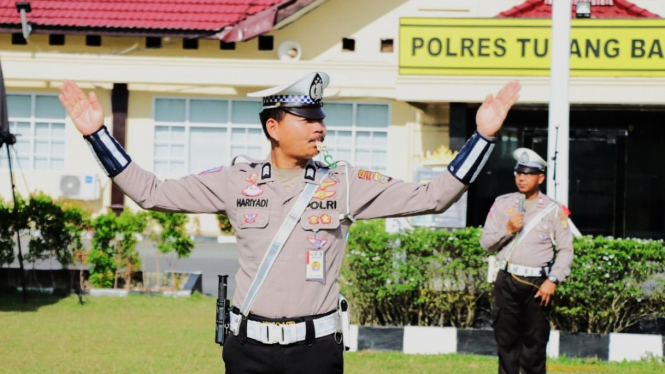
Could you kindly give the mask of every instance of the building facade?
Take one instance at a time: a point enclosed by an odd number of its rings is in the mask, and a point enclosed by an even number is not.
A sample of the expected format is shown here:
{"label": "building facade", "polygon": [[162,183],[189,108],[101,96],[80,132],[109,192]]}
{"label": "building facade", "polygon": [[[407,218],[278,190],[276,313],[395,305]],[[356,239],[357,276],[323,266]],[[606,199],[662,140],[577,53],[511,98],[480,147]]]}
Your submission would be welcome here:
{"label": "building facade", "polygon": [[[95,212],[126,206],[138,208],[106,179],[57,100],[57,88],[64,79],[76,80],[84,89],[95,91],[105,107],[106,123],[137,163],[163,178],[175,178],[229,163],[237,154],[264,159],[270,151],[258,121],[259,101],[247,99],[246,93],[291,81],[310,71],[323,70],[331,75],[326,102],[329,152],[337,158],[405,180],[413,180],[415,170],[422,165],[427,154],[443,145],[457,150],[474,128],[475,109],[488,93],[497,91],[506,80],[519,78],[524,86],[519,106],[510,114],[491,163],[469,192],[467,224],[481,225],[495,195],[512,191],[511,149],[527,145],[546,155],[549,77],[489,73],[481,75],[460,71],[457,75],[403,72],[404,19],[477,19],[541,17],[548,10],[547,0],[478,0],[472,1],[428,0],[354,1],[349,0],[247,1],[246,8],[224,3],[208,9],[203,1],[190,0],[187,7],[160,8],[151,0],[127,2],[142,7],[109,9],[94,1],[85,12],[64,0],[53,10],[53,2],[33,0],[27,18],[33,29],[27,41],[21,36],[20,14],[9,3],[0,14],[0,57],[7,86],[11,131],[20,135],[14,154],[20,166],[16,185],[23,195],[39,189],[53,196],[78,194],[76,199]],[[570,204],[574,220],[584,233],[663,238],[665,230],[665,131],[662,125],[665,81],[662,76],[572,76],[571,81],[571,183]],[[592,13],[629,18],[665,15],[665,3],[653,0],[636,0],[630,7],[622,0],[592,6]],[[195,216],[190,228],[195,235],[217,235],[217,225],[214,216]],[[0,197],[10,197],[9,178],[0,177]],[[3,171],[7,167],[4,147],[0,159]]]}

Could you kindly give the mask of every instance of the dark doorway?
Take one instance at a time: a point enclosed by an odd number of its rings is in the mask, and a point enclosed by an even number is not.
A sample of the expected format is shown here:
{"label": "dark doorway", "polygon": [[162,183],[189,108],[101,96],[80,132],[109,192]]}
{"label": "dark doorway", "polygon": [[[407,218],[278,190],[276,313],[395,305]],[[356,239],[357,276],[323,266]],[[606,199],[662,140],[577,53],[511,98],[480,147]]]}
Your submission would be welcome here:
{"label": "dark doorway", "polygon": [[[569,206],[572,212],[571,218],[583,234],[596,235],[609,235],[617,237],[665,238],[665,127],[662,121],[665,116],[665,107],[628,107],[572,106],[570,116],[569,173]],[[487,165],[469,191],[467,223],[474,226],[483,225],[490,207],[497,196],[515,191],[512,152],[518,147],[530,147],[546,159],[547,153],[547,128],[548,114],[546,106],[524,106],[511,111],[498,137],[497,145]],[[474,131],[475,108],[469,108],[467,130]]]}
{"label": "dark doorway", "polygon": [[[621,130],[587,130],[575,129],[570,132],[569,155],[569,207],[574,213],[573,222],[583,234],[588,234],[621,237],[625,236],[625,226],[624,222],[625,208],[625,183],[626,141],[627,131]],[[525,129],[523,136],[523,143],[525,147],[530,148],[543,156],[547,156],[547,132],[543,129]],[[546,184],[542,190],[547,193]]]}

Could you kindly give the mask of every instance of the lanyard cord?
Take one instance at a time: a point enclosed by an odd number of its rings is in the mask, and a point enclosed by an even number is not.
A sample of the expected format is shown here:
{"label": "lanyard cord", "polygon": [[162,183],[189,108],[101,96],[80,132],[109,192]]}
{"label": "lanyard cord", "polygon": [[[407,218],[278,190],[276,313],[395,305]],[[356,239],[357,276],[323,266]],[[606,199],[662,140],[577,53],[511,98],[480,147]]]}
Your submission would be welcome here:
{"label": "lanyard cord", "polygon": [[[540,287],[536,285],[535,284],[521,279],[514,274],[513,273],[509,273],[515,280],[523,284],[529,285],[532,286],[540,291]],[[514,250],[509,253],[508,259],[507,257],[506,262],[506,271],[507,271],[510,265],[510,259]],[[514,239],[514,244],[515,242],[516,244],[519,239],[521,232],[518,232],[518,233]]]}

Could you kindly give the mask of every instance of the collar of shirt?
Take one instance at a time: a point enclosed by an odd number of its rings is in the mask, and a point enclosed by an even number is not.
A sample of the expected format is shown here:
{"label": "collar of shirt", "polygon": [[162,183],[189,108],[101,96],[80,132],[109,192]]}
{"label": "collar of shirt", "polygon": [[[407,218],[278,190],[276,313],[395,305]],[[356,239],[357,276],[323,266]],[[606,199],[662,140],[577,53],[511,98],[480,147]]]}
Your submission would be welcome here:
{"label": "collar of shirt", "polygon": [[[536,208],[538,209],[542,209],[546,208],[549,204],[548,203],[550,200],[548,196],[542,193],[542,191],[539,191],[538,196],[534,199],[536,199]],[[515,201],[514,203],[516,206],[519,205],[519,192],[518,192],[516,193],[515,194]]]}
{"label": "collar of shirt", "polygon": [[[314,160],[310,159],[306,165],[303,169],[302,180],[307,183],[313,183],[320,184],[319,177],[317,172],[319,168]],[[269,157],[260,165],[259,172],[260,178],[257,184],[263,184],[274,181],[273,167],[271,163]]]}

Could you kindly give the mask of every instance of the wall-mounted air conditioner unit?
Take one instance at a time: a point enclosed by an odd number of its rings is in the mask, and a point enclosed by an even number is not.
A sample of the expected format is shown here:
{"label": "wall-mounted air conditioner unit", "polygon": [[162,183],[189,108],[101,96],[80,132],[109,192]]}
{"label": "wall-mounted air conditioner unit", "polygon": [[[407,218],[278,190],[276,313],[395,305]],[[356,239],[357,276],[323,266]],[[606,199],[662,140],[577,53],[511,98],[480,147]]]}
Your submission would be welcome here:
{"label": "wall-mounted air conditioner unit", "polygon": [[76,200],[97,200],[100,196],[100,189],[99,182],[95,174],[84,174],[82,175],[62,175],[60,178],[60,191],[63,197]]}

